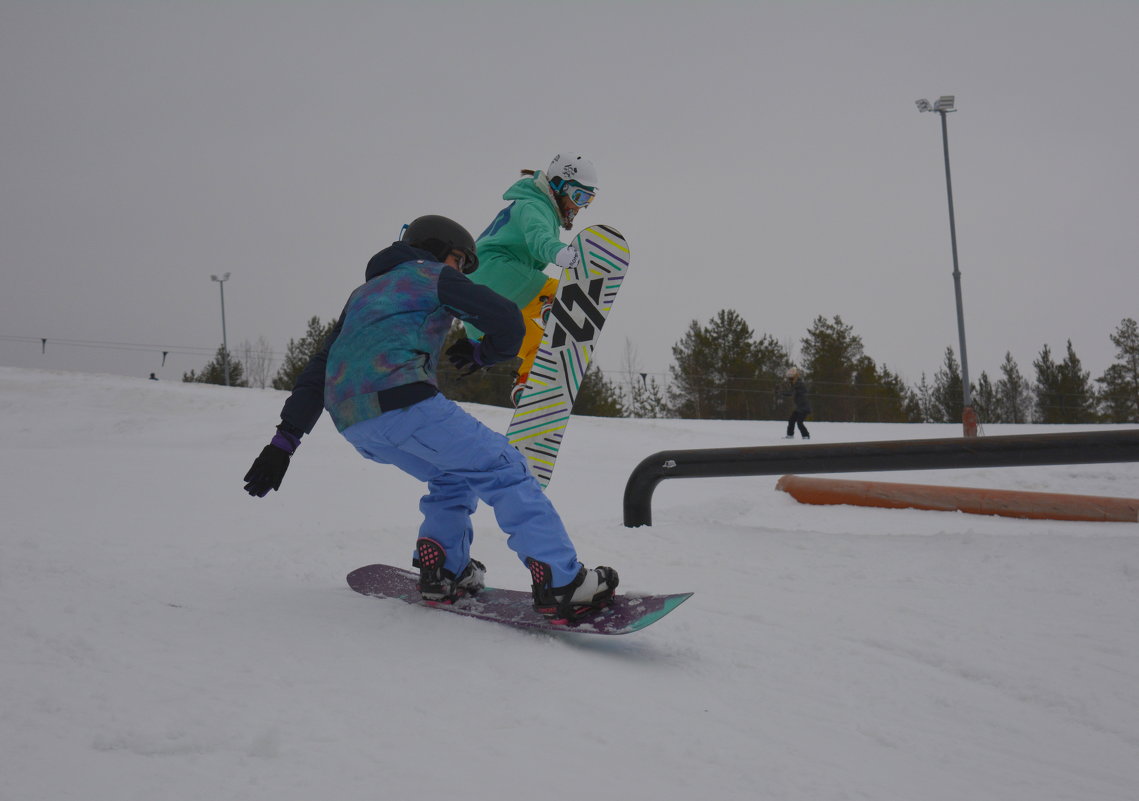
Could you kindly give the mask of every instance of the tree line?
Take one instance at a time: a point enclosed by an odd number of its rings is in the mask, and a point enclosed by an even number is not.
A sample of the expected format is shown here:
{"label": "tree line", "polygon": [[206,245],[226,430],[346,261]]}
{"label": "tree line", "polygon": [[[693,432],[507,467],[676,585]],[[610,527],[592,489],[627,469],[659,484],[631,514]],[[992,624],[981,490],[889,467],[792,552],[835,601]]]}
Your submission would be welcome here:
{"label": "tree line", "polygon": [[[862,340],[840,316],[816,318],[800,342],[800,356],[796,363],[787,347],[768,334],[757,334],[737,311],[724,308],[704,326],[694,319],[672,349],[673,362],[664,381],[639,370],[632,346],[627,342],[621,383],[610,379],[594,364],[588,370],[574,410],[577,414],[618,417],[770,420],[787,416],[788,404],[784,375],[789,367],[798,366],[809,388],[813,419],[843,422],[960,422],[963,414],[963,379],[954,349],[947,346],[942,364],[930,379],[924,372],[916,385],[907,385],[900,376],[865,353]],[[1061,359],[1045,344],[1033,362],[1031,381],[1008,351],[995,378],[984,372],[970,386],[974,409],[982,423],[1139,423],[1139,326],[1133,318],[1124,318],[1110,337],[1117,350],[1115,362],[1095,380],[1082,365],[1070,340]],[[231,385],[290,389],[311,355],[319,350],[335,323],[312,317],[302,338],[289,341],[283,363],[272,377],[267,343],[243,344],[238,359],[221,347],[203,371],[184,373],[183,381],[223,384],[227,359]],[[508,361],[463,378],[444,359],[438,370],[440,388],[449,398],[506,407],[518,362]],[[460,326],[455,326],[443,349],[463,333]]]}

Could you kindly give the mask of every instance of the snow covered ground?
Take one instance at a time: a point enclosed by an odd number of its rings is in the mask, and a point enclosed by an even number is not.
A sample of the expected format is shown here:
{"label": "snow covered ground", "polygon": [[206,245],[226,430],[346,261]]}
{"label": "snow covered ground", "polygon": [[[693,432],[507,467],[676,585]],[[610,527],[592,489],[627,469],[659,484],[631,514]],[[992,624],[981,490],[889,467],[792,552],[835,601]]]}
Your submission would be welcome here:
{"label": "snow covered ground", "polygon": [[[622,491],[632,467],[656,450],[782,443],[782,422],[574,420],[550,490],[587,564],[613,564],[630,592],[696,591],[693,599],[649,630],[618,638],[536,634],[356,595],[343,584],[347,571],[372,561],[407,564],[417,525],[420,485],[396,471],[361,460],[324,419],[302,445],[279,493],[253,500],[241,491],[241,476],[271,435],[285,393],[0,367],[0,798],[13,801],[202,801],[206,800],[662,798],[919,801],[1139,799],[1139,524],[1032,521],[921,511],[802,506],[774,488],[776,477],[665,481],[655,491],[652,528],[626,529],[621,524]],[[1139,464],[879,474],[882,480],[1131,496],[1139,492]],[[476,550],[497,585],[525,588],[529,581],[485,509],[479,511]],[[961,427],[813,424],[816,442],[957,436]],[[470,407],[489,426],[505,429],[505,410]],[[1031,433],[1043,427],[989,426],[987,433]]]}

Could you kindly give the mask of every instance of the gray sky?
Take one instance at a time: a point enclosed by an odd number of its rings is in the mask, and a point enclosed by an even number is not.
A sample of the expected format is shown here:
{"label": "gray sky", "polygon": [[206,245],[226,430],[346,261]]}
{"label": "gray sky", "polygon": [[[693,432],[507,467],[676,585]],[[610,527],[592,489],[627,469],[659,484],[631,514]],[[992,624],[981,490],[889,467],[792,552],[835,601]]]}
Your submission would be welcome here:
{"label": "gray sky", "polygon": [[816,316],[840,315],[863,339],[867,354],[913,384],[940,368],[946,346],[959,350],[939,115],[917,113],[915,99],[955,93],[959,111],[948,118],[970,374],[996,376],[1008,350],[1028,377],[1044,343],[1061,358],[1068,338],[1094,379],[1115,359],[1109,336],[1124,317],[1138,317],[1139,105],[1136,101],[1138,2],[506,2],[157,2],[0,0],[0,364],[175,378],[207,364],[221,339],[219,290],[210,273],[231,272],[225,293],[229,347],[264,336],[279,354],[313,316],[335,318],[372,254],[395,239],[402,224],[423,213],[449,214],[478,234],[503,204],[500,196],[524,168],[543,168],[559,150],[579,150],[598,165],[601,192],[580,223],[615,225],[630,241],[633,263],[596,356],[615,380],[631,342],[639,370],[663,376],[689,323],[735,308],[754,329],[795,349]]}

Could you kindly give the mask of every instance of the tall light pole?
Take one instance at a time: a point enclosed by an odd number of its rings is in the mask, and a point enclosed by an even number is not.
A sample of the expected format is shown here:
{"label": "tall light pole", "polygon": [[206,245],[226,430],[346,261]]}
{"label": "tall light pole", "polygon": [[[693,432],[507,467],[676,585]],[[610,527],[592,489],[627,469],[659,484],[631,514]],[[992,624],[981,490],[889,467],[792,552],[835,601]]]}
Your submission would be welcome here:
{"label": "tall light pole", "polygon": [[220,278],[216,275],[211,275],[211,280],[219,283],[221,302],[222,328],[223,330],[223,364],[225,385],[230,386],[230,378],[226,332],[224,297],[224,282],[230,279],[230,273],[226,272]]}
{"label": "tall light pole", "polygon": [[943,139],[943,144],[953,265],[953,277],[955,286],[956,306],[963,388],[963,424],[965,437],[976,436],[977,430],[977,416],[972,407],[962,300],[961,281],[958,259],[955,225],[955,217],[951,179],[947,127],[947,114],[955,111],[955,95],[940,96],[934,104],[925,99],[920,99],[915,102],[919,112],[933,111],[940,114]]}

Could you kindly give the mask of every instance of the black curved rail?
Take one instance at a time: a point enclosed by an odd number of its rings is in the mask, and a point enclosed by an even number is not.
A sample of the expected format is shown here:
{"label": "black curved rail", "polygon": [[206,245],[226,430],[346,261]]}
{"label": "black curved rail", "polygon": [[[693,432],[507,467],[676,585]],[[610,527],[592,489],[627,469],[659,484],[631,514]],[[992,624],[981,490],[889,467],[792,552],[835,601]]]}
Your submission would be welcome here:
{"label": "black curved rail", "polygon": [[1139,429],[1068,433],[799,445],[662,451],[644,458],[631,473],[624,492],[624,526],[651,525],[651,499],[657,484],[664,479],[730,477],[792,473],[876,472],[880,471],[1134,462],[1139,461]]}

